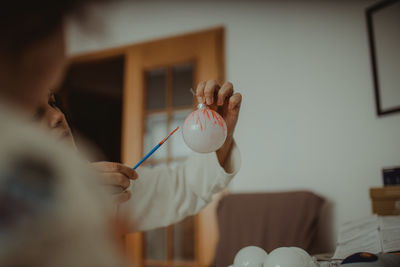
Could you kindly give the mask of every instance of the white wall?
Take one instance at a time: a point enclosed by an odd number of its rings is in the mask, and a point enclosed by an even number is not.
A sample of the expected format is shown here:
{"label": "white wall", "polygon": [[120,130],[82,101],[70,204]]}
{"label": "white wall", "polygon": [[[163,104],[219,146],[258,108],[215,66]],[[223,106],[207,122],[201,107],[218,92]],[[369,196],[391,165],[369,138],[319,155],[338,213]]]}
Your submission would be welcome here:
{"label": "white wall", "polygon": [[200,1],[170,2],[141,1],[120,4],[101,9],[94,9],[92,14],[104,23],[104,33],[90,36],[78,31],[75,24],[69,27],[69,50],[71,54],[100,49],[168,36],[221,25],[226,26],[226,55],[227,77],[245,97],[236,136],[243,158],[243,166],[232,186],[233,191],[247,191],[303,189],[311,189],[334,203],[334,224],[368,215],[371,211],[368,188],[381,185],[381,167],[400,164],[400,114],[383,118],[376,118],[364,13],[364,8],[372,3],[371,1],[268,1],[220,1],[208,2]]}

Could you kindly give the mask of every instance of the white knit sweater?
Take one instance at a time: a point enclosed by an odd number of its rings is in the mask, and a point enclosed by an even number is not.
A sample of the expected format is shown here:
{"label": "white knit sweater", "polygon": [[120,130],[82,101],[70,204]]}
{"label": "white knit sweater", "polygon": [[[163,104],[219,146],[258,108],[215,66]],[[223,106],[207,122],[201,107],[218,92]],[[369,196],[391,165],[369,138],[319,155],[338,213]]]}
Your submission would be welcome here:
{"label": "white knit sweater", "polygon": [[204,154],[193,154],[183,163],[174,168],[163,167],[149,168],[144,167],[137,169],[139,177],[131,186],[132,196],[130,200],[122,205],[121,209],[132,216],[135,231],[144,231],[169,225],[180,221],[186,217],[197,213],[209,203],[211,202],[213,195],[224,189],[239,170],[241,163],[240,153],[235,142],[225,164],[225,169],[220,166],[217,158],[216,153]]}

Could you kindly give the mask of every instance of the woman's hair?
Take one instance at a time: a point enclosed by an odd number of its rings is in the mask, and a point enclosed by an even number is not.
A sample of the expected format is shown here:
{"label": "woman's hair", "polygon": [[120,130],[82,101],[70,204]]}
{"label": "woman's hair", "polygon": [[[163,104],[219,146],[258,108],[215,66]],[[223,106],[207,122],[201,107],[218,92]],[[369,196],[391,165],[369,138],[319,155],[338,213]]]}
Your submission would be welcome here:
{"label": "woman's hair", "polygon": [[12,0],[4,2],[0,11],[0,31],[1,39],[0,44],[1,48],[13,51],[17,51],[29,45],[47,37],[59,29],[63,21],[66,16],[80,14],[83,8],[90,3],[99,2],[98,0],[56,0]]}

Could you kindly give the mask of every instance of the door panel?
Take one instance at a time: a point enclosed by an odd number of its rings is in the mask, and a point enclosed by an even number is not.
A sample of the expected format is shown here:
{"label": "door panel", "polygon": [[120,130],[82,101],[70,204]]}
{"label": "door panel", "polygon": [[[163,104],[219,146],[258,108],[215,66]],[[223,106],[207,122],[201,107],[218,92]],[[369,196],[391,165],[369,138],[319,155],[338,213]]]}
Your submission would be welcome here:
{"label": "door panel", "polygon": [[[159,40],[115,48],[103,51],[77,56],[71,59],[71,63],[96,62],[122,56],[124,62],[123,69],[121,150],[122,163],[133,165],[140,160],[144,153],[157,143],[161,135],[166,134],[174,127],[181,124],[184,119],[195,106],[194,99],[189,90],[201,81],[215,79],[219,82],[224,82],[224,28],[213,29]],[[210,205],[198,215],[188,218],[174,226],[148,233],[147,237],[142,233],[134,233],[126,235],[126,247],[127,255],[133,266],[198,266],[207,266],[211,263],[217,239],[217,233],[214,204]],[[165,152],[157,151],[148,163],[152,165],[163,164],[169,164],[172,168],[189,153],[179,133],[168,141],[164,148]]]}

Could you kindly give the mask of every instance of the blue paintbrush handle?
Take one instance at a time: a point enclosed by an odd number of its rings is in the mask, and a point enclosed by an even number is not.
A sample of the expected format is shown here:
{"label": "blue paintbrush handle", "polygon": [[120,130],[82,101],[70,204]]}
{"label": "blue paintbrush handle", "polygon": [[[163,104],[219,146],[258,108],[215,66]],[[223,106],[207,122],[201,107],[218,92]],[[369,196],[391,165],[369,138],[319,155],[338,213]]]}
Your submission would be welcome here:
{"label": "blue paintbrush handle", "polygon": [[161,143],[158,144],[145,156],[132,168],[135,170],[146,160],[163,144]]}

